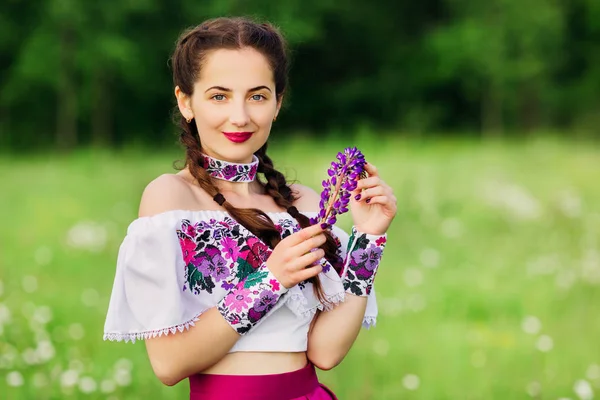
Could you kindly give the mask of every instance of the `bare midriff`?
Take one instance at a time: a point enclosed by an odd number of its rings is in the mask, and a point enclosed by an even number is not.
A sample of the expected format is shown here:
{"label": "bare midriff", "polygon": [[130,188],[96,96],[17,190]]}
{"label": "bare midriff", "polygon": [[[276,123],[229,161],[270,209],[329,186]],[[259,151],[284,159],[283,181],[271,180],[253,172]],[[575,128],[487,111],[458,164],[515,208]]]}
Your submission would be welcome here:
{"label": "bare midriff", "polygon": [[206,374],[231,375],[255,375],[278,374],[299,370],[306,366],[307,362],[306,352],[285,353],[281,352],[235,352],[228,354],[216,364],[201,373]]}

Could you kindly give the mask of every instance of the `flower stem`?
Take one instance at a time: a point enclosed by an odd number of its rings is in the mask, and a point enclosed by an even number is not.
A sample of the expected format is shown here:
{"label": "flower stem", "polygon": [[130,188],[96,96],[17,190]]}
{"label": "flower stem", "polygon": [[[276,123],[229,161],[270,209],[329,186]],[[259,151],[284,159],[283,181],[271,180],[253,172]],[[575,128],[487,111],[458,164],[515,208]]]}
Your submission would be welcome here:
{"label": "flower stem", "polygon": [[322,222],[326,222],[328,219],[329,214],[331,210],[332,209],[336,199],[339,194],[341,187],[342,179],[337,179],[337,181],[334,192],[330,198],[325,215],[322,221]]}

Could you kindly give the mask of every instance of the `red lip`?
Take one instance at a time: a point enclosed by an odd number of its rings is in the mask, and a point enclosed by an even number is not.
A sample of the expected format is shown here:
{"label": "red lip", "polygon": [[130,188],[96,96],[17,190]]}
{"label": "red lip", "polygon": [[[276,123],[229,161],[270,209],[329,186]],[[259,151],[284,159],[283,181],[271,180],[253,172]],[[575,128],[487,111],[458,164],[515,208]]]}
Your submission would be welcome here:
{"label": "red lip", "polygon": [[241,143],[246,141],[252,136],[253,132],[223,132],[226,138],[235,143]]}

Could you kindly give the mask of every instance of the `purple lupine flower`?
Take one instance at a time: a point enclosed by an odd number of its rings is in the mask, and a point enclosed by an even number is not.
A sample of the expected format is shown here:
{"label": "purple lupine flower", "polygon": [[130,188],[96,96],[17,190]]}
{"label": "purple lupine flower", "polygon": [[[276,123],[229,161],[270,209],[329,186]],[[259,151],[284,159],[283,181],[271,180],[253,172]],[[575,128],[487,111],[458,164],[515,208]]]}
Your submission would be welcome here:
{"label": "purple lupine flower", "polygon": [[350,200],[351,192],[355,190],[357,186],[357,179],[364,174],[364,166],[366,162],[363,154],[355,147],[351,148],[346,148],[344,151],[337,154],[337,162],[333,162],[327,172],[329,178],[322,182],[323,189],[321,193],[320,210],[317,218],[311,219],[311,223],[321,223],[324,229],[328,225],[333,225],[337,220],[336,216],[348,212],[348,207]]}

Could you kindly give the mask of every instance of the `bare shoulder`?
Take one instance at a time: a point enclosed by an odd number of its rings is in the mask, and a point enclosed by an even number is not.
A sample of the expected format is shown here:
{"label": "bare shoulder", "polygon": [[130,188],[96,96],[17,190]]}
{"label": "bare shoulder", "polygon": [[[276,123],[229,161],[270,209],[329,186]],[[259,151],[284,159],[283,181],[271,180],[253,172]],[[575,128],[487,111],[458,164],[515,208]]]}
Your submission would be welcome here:
{"label": "bare shoulder", "polygon": [[145,188],[140,202],[139,213],[139,217],[150,216],[164,212],[177,209],[185,209],[187,204],[193,203],[194,199],[194,195],[188,182],[180,176],[175,174],[164,174],[151,181]]}
{"label": "bare shoulder", "polygon": [[289,185],[297,198],[294,204],[300,211],[318,211],[319,208],[320,196],[316,191],[309,187],[299,184],[294,184]]}

